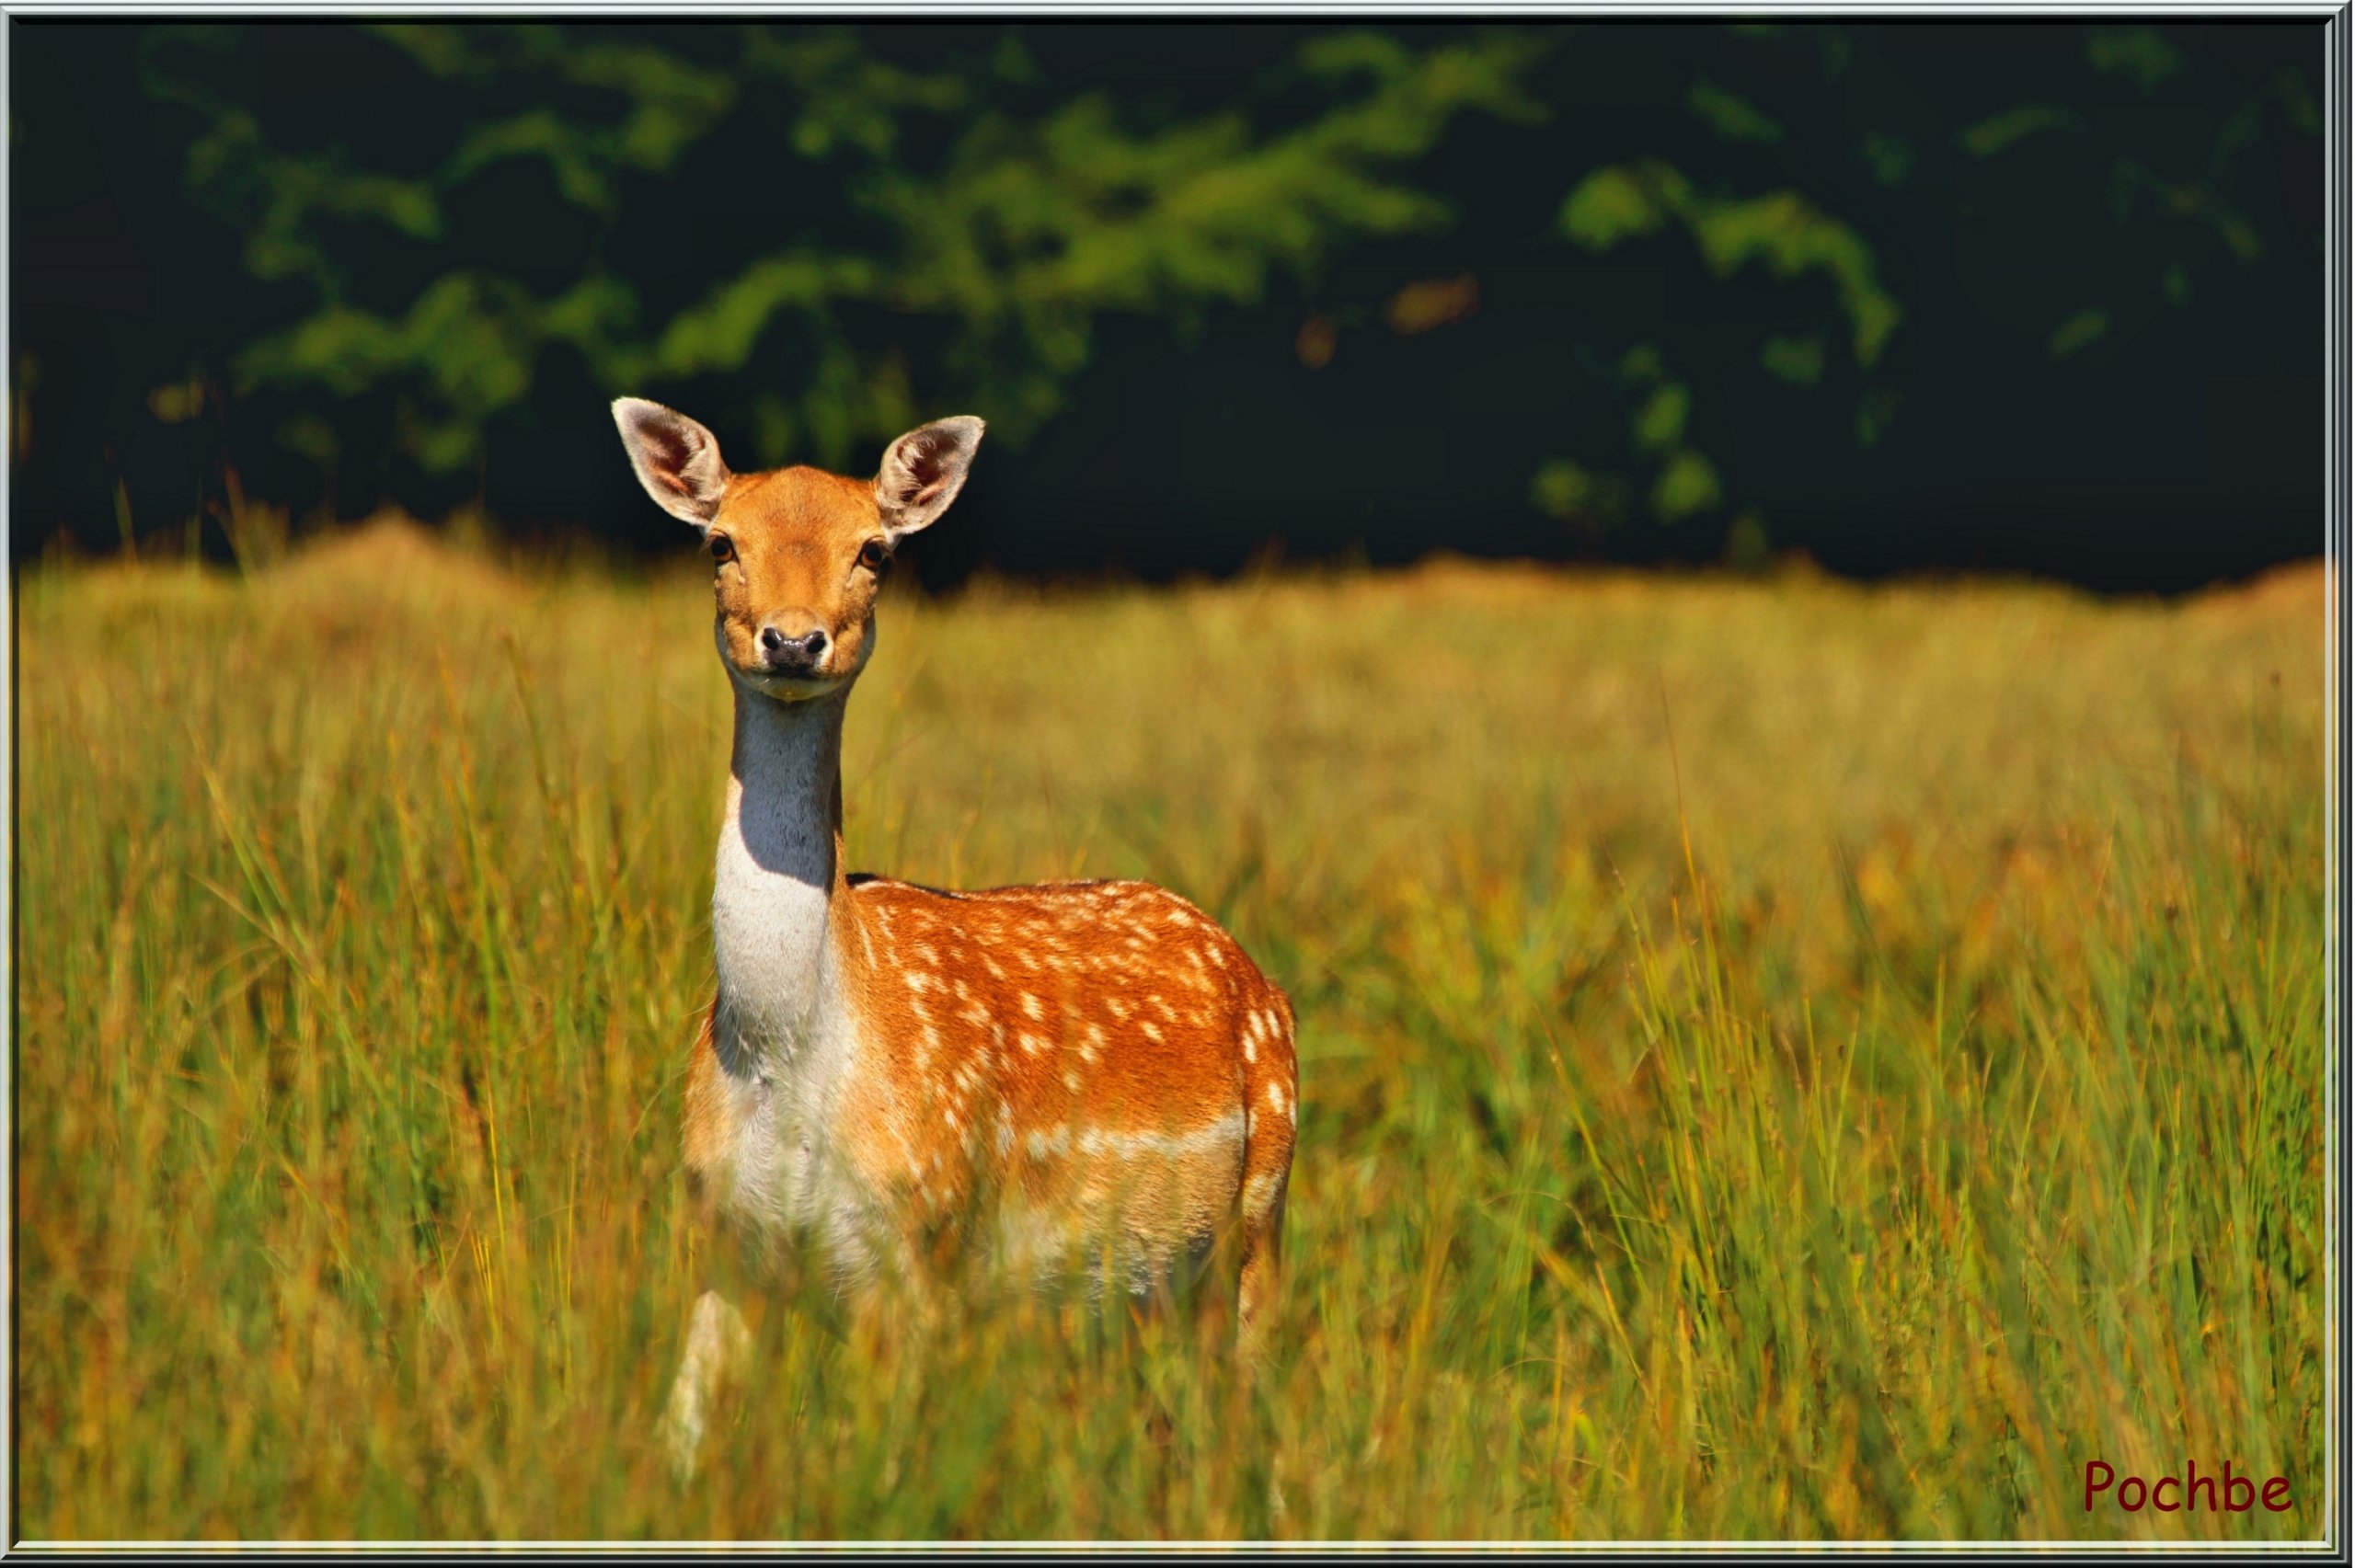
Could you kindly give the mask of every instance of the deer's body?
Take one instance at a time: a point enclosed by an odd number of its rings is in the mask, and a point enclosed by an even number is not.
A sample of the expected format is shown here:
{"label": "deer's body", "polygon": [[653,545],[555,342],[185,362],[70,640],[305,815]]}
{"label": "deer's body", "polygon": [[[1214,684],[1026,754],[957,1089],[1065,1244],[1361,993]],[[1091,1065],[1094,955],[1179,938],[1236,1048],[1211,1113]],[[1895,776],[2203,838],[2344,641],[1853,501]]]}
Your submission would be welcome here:
{"label": "deer's body", "polygon": [[841,701],[783,705],[740,698],[735,764],[715,878],[713,914],[719,988],[695,1046],[687,1089],[686,1167],[731,1221],[762,1241],[812,1236],[846,1285],[879,1268],[904,1266],[911,1239],[985,1217],[995,1231],[969,1239],[1009,1253],[1017,1266],[1058,1267],[1078,1254],[1119,1260],[1135,1288],[1212,1239],[1221,1222],[1279,1200],[1296,1118],[1290,1005],[1225,933],[1178,895],[1138,882],[1080,882],[957,893],[844,873],[833,805]]}
{"label": "deer's body", "polygon": [[[891,544],[937,517],[960,486],[980,422],[945,421],[901,438],[872,485],[802,469],[731,476],[703,428],[657,406],[625,399],[615,409],[641,478],[657,500],[703,531],[717,557],[717,641],[735,689],[735,731],[712,907],[718,990],[694,1047],[686,1093],[684,1152],[691,1185],[758,1256],[806,1243],[844,1290],[921,1271],[942,1251],[982,1253],[1034,1277],[1081,1265],[1100,1287],[1143,1292],[1229,1233],[1236,1242],[1239,1328],[1248,1347],[1271,1304],[1298,1100],[1291,1006],[1228,933],[1178,896],[1146,883],[1100,880],[951,893],[844,871],[839,756],[847,692],[873,647],[872,599]],[[709,1292],[698,1302],[668,1421],[679,1459],[691,1463],[713,1386],[744,1345],[735,1308]]]}

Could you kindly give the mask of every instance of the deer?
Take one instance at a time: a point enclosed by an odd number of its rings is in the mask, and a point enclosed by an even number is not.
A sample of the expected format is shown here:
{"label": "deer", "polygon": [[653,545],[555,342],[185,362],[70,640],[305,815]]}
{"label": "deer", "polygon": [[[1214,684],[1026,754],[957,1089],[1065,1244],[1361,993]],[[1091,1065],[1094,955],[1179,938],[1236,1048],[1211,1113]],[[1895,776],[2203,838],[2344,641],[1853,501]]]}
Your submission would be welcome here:
{"label": "deer", "polygon": [[[898,548],[940,518],[963,488],[985,424],[971,415],[928,422],[890,442],[871,480],[803,465],[733,474],[706,427],[659,403],[626,396],[611,406],[630,464],[654,503],[695,530],[713,566],[714,640],[733,696],[733,734],[709,915],[717,980],[688,1062],[683,1116],[684,1167],[694,1220],[721,1253],[774,1265],[782,1255],[816,1256],[837,1299],[864,1299],[891,1279],[922,1286],[945,1251],[1041,1282],[1078,1276],[1097,1296],[1152,1297],[1213,1253],[1231,1261],[1235,1347],[1246,1371],[1258,1363],[1280,1285],[1281,1237],[1299,1110],[1293,1006],[1225,930],[1184,897],[1142,880],[1074,880],[956,892],[844,869],[841,750],[848,695],[877,648],[877,601]],[[715,1283],[696,1295],[661,1428],[681,1477],[691,1475],[718,1393],[751,1354],[743,1309]]]}

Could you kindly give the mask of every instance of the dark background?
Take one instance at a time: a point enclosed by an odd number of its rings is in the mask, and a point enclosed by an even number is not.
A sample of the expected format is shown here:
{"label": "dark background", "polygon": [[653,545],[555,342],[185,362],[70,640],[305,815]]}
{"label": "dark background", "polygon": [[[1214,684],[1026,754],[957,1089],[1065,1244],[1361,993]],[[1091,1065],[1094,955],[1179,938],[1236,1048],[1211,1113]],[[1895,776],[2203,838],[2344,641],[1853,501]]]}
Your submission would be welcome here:
{"label": "dark background", "polygon": [[[684,544],[633,484],[603,404],[620,392],[660,397],[711,424],[737,467],[801,460],[865,472],[898,429],[953,411],[992,420],[977,483],[915,556],[935,586],[985,566],[1017,574],[1232,572],[1258,553],[1404,562],[1428,553],[1749,564],[1798,549],[1835,571],[2031,570],[2104,589],[2175,590],[2320,552],[2323,537],[2321,22],[1590,22],[1573,26],[1192,22],[439,24],[404,33],[354,21],[175,26],[12,19],[12,548],[257,550],[276,508],[298,532],[394,504],[432,520],[462,510],[523,542],[586,532],[629,551]],[[1614,238],[1565,227],[1565,203],[1611,168],[1672,181],[1733,253],[1711,262],[1701,223],[1659,207]],[[1261,180],[1259,218],[1216,211],[1222,170]],[[1857,287],[1899,313],[1877,353],[1858,338]],[[1813,348],[1813,378],[1767,369],[1774,339]],[[1662,498],[1671,468],[1708,482]]]}

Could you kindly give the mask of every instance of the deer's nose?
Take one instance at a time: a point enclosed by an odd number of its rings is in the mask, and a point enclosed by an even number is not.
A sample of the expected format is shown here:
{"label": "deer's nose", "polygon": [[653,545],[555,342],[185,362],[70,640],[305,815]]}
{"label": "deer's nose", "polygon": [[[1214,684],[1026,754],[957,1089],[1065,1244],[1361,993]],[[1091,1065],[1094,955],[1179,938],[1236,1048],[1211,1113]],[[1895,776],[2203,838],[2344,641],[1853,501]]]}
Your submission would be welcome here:
{"label": "deer's nose", "polygon": [[799,636],[788,636],[775,625],[762,628],[759,640],[764,656],[772,670],[780,673],[798,674],[806,673],[815,668],[827,650],[829,639],[823,629],[813,630]]}

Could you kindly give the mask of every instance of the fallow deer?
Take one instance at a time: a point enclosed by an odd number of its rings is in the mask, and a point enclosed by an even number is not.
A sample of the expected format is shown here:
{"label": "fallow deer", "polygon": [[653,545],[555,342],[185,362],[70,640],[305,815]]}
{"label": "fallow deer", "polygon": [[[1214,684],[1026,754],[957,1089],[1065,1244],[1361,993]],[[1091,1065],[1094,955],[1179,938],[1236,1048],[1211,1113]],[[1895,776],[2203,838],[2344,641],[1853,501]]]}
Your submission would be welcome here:
{"label": "fallow deer", "polygon": [[[984,1255],[1042,1276],[1076,1264],[1096,1282],[1143,1293],[1231,1238],[1236,1326],[1246,1361],[1254,1356],[1277,1293],[1280,1237],[1298,1112],[1292,1005],[1228,933],[1184,898],[1142,881],[1074,881],[957,893],[844,871],[840,750],[847,696],[876,648],[876,599],[896,547],[941,516],[963,486],[984,426],[971,416],[936,420],[893,441],[871,481],[801,467],[731,475],[709,429],[658,403],[623,397],[612,408],[635,471],[655,502],[698,531],[714,563],[715,642],[734,693],[733,745],[711,905],[718,987],[694,1046],[685,1093],[684,1164],[702,1213],[760,1257],[812,1250],[844,1294],[925,1270],[945,1230],[956,1253]],[[710,1288],[697,1298],[664,1423],[675,1463],[690,1471],[722,1375],[746,1356],[750,1337],[738,1306]]]}

